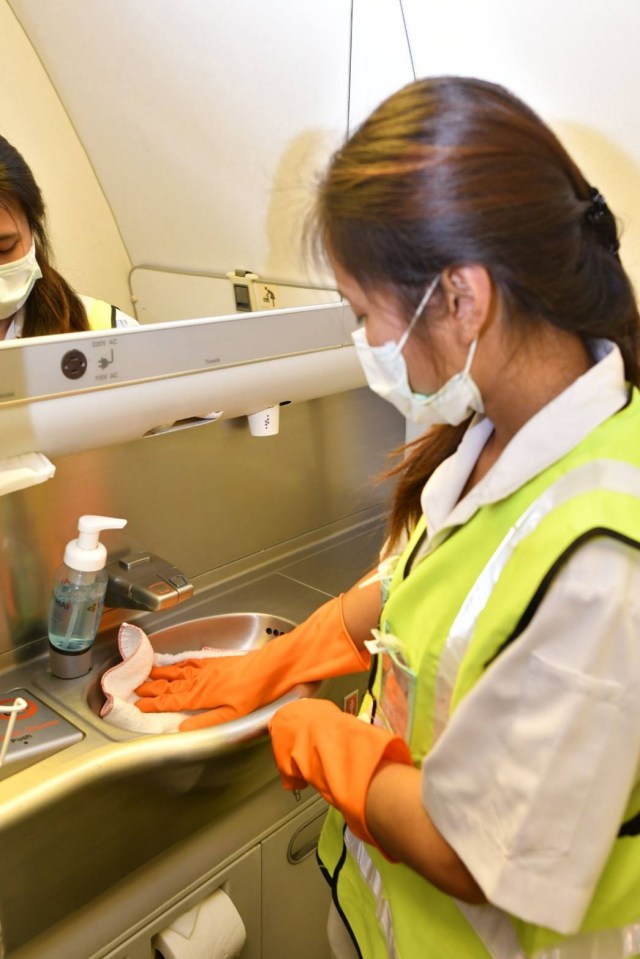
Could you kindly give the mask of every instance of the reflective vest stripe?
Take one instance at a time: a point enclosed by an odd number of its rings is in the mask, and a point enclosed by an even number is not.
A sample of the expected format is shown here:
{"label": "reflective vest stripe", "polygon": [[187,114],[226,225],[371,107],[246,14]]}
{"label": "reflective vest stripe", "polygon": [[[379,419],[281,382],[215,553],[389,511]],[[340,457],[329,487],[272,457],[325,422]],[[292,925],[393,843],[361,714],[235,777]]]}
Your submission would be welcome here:
{"label": "reflective vest stripe", "polygon": [[[530,957],[524,952],[518,942],[516,934],[507,914],[492,905],[475,906],[456,900],[459,908],[478,936],[493,959],[632,959],[640,954],[640,921],[621,928],[574,935],[565,941],[550,947],[536,950]],[[355,861],[364,882],[369,886],[377,901],[376,915],[385,939],[389,959],[398,959],[393,934],[392,918],[389,904],[382,891],[382,879],[363,842],[353,835],[347,827],[345,834],[345,843],[349,853]]]}
{"label": "reflective vest stripe", "polygon": [[479,615],[485,607],[501,573],[517,545],[537,528],[542,519],[559,506],[576,496],[598,489],[637,496],[640,490],[640,469],[622,461],[601,459],[590,461],[568,472],[542,493],[519,518],[504,537],[468,594],[451,627],[441,654],[435,679],[434,742],[440,737],[449,719],[452,693],[460,666],[469,646]]}
{"label": "reflective vest stripe", "polygon": [[508,917],[503,911],[489,904],[479,906],[466,903],[456,900],[457,905],[478,936],[493,959],[528,959],[519,944],[515,930]]}
{"label": "reflective vest stripe", "polygon": [[[507,563],[519,543],[536,530],[544,518],[557,508],[581,495],[601,491],[638,497],[640,490],[640,468],[619,460],[600,459],[586,462],[565,474],[543,492],[516,520],[490,558],[472,586],[450,629],[441,654],[435,680],[436,689],[434,739],[441,735],[449,719],[453,692],[462,662],[467,652],[478,621]],[[516,931],[508,914],[491,905],[475,906],[456,901],[461,912],[493,959],[627,959],[640,954],[640,922],[634,922],[624,927],[574,935],[555,945],[541,948],[528,955],[518,941]],[[363,881],[368,885],[377,903],[376,914],[390,957],[397,957],[390,906],[384,894],[382,878],[365,845],[347,830],[344,836],[347,850],[355,861]]]}
{"label": "reflective vest stripe", "polygon": [[489,905],[479,906],[458,902],[459,907],[494,959],[628,959],[640,955],[640,922],[633,923],[621,928],[605,930],[589,933],[579,933],[560,943],[537,950],[528,957],[521,949],[512,926],[507,915],[495,907]]}
{"label": "reflective vest stripe", "polygon": [[398,959],[395,945],[391,912],[388,901],[383,892],[382,879],[378,870],[369,855],[366,845],[351,832],[347,826],[345,833],[345,844],[349,853],[356,863],[362,879],[371,890],[375,898],[376,904],[376,916],[385,940],[388,956],[392,959]]}
{"label": "reflective vest stripe", "polygon": [[536,950],[530,959],[631,959],[640,955],[640,921],[618,929],[613,929],[587,934],[577,934],[565,942],[552,947]]}
{"label": "reflective vest stripe", "polygon": [[[612,492],[637,496],[640,489],[640,469],[622,461],[596,460],[584,464],[564,475],[531,504],[506,535],[476,581],[455,620],[445,643],[436,678],[434,739],[443,732],[450,714],[451,697],[460,666],[466,652],[479,615],[484,608],[499,576],[518,543],[537,528],[542,519],[557,507],[577,496],[597,488],[604,488]],[[622,928],[575,935],[563,942],[547,949],[537,950],[529,959],[627,959],[640,953],[640,922]],[[520,946],[509,918],[504,912],[490,905],[478,907],[459,902],[462,911],[491,955],[498,959],[527,959]]]}
{"label": "reflective vest stripe", "polygon": [[494,662],[503,651],[524,632],[530,623],[542,600],[550,584],[557,574],[559,569],[572,555],[577,550],[589,540],[603,536],[640,550],[640,540],[626,535],[615,529],[605,526],[597,526],[589,529],[579,535],[556,559],[541,581],[538,587],[521,616],[514,630],[484,664],[485,669]]}

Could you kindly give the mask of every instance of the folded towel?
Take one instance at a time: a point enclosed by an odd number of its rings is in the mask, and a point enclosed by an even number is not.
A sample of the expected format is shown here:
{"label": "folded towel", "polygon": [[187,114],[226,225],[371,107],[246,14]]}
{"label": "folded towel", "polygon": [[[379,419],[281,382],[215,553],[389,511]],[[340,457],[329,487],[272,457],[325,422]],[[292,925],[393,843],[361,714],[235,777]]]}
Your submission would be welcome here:
{"label": "folded towel", "polygon": [[140,627],[125,623],[119,628],[118,645],[122,661],[105,672],[100,683],[106,700],[100,714],[106,722],[131,731],[143,733],[164,733],[177,731],[181,722],[194,712],[142,713],[135,705],[137,697],[134,690],[148,677],[153,666],[170,664],[189,659],[206,658],[220,656],[243,655],[245,650],[223,649],[208,647],[176,654],[161,654],[155,652],[148,637]]}

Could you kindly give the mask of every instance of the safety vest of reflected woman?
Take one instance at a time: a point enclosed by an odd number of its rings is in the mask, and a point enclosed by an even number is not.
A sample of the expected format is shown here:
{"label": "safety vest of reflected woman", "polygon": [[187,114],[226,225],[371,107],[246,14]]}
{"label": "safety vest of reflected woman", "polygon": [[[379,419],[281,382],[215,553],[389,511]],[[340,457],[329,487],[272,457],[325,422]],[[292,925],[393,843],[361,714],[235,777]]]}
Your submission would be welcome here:
{"label": "safety vest of reflected woman", "polygon": [[137,325],[137,321],[114,306],[88,296],[78,296],[52,265],[50,245],[46,229],[44,199],[31,171],[21,154],[4,138],[0,136],[0,340]]}
{"label": "safety vest of reflected woman", "polygon": [[335,955],[382,959],[620,959],[640,954],[640,428],[639,316],[631,284],[619,257],[617,223],[601,191],[590,184],[551,130],[534,112],[501,86],[473,78],[437,77],[414,82],[387,99],[333,157],[319,190],[312,229],[361,325],[353,337],[370,386],[423,430],[400,454],[391,472],[397,483],[380,567],[290,632],[240,659],[199,660],[155,669],[137,691],[141,711],[193,710],[180,728],[201,731],[272,701],[295,684],[369,668],[369,693],[357,718],[318,698],[299,700],[278,709],[269,723],[275,759],[286,789],[314,786],[331,805],[318,855],[333,896],[331,948]]}

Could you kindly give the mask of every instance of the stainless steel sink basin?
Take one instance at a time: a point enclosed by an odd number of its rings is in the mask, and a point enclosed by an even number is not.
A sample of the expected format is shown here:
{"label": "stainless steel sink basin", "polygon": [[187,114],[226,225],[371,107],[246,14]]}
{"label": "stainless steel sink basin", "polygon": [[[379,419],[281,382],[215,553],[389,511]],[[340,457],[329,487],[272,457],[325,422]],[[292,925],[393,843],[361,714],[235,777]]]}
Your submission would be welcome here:
{"label": "stainless steel sink basin", "polygon": [[[0,914],[8,957],[19,959],[81,959],[126,953],[120,942],[131,930],[159,920],[186,895],[200,889],[204,880],[237,861],[255,863],[265,838],[315,800],[311,788],[297,795],[282,789],[266,729],[269,716],[284,699],[234,723],[187,733],[140,735],[108,725],[98,716],[103,700],[98,678],[116,661],[118,628],[125,611],[108,611],[93,651],[93,671],[74,681],[52,677],[43,635],[26,648],[0,656],[0,691],[23,689],[80,732],[81,739],[0,780],[0,858],[4,880],[0,894]],[[203,575],[193,599],[164,613],[132,615],[158,648],[166,642],[174,650],[199,644],[202,629],[206,643],[239,648],[260,647],[279,631],[305,619],[329,597],[350,585],[375,562],[379,537],[376,526],[374,545],[368,525],[363,536],[339,536],[319,548],[313,536],[300,545],[286,544],[273,558],[258,556],[223,572]],[[312,692],[344,707],[366,688],[366,675],[358,674],[327,680]],[[135,946],[128,959],[141,959],[143,952]],[[308,693],[305,687],[292,690],[291,697]]]}
{"label": "stainless steel sink basin", "polygon": [[[4,688],[22,687],[82,732],[82,740],[0,781],[0,844],[3,873],[13,876],[0,899],[9,954],[104,896],[126,877],[161,860],[166,851],[197,840],[217,823],[221,825],[210,851],[212,866],[254,840],[274,817],[292,815],[300,799],[281,789],[266,727],[273,712],[287,701],[307,695],[322,695],[341,705],[355,687],[365,688],[363,674],[293,688],[287,695],[243,718],[215,727],[191,732],[143,735],[108,725],[99,715],[104,699],[99,680],[105,670],[117,662],[117,626],[102,634],[94,648],[94,666],[90,675],[72,680],[59,680],[50,673],[46,654],[15,666],[3,676]],[[179,652],[205,644],[223,648],[256,649],[294,626],[293,620],[269,613],[235,612],[258,604],[267,609],[279,598],[292,617],[303,619],[324,597],[301,584],[268,577],[221,596],[204,596],[166,621],[155,617],[139,620],[157,650]],[[200,614],[184,623],[178,620],[187,613]],[[231,816],[236,824],[231,832],[224,829]],[[240,815],[241,810],[250,808],[251,815]]]}
{"label": "stainless steel sink basin", "polygon": [[[261,648],[271,640],[291,630],[296,625],[289,620],[268,614],[248,612],[235,613],[202,617],[150,632],[149,638],[155,652],[176,654],[200,649],[205,646],[230,651],[246,651]],[[299,685],[285,696],[247,717],[224,724],[219,731],[229,745],[244,741],[265,732],[269,717],[280,706],[294,698],[311,695],[318,684],[310,685]],[[85,717],[92,722],[99,716],[106,701],[101,686],[101,679],[104,672],[120,661],[118,656],[113,656],[98,670],[94,670],[87,689],[86,700],[93,717]],[[101,729],[107,727],[109,736],[114,728],[99,719]],[[123,731],[119,737],[136,738],[140,733],[127,733]]]}

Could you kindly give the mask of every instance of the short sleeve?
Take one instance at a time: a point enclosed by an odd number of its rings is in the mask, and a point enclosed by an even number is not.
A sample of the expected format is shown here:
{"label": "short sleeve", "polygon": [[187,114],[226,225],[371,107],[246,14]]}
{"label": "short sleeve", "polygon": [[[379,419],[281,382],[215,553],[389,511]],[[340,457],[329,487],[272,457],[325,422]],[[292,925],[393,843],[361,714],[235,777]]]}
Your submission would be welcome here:
{"label": "short sleeve", "polygon": [[115,317],[116,328],[130,327],[139,325],[138,321],[118,308],[116,308]]}
{"label": "short sleeve", "polygon": [[497,659],[456,710],[441,738],[423,763],[423,802],[433,822],[464,862],[492,904],[523,919],[567,934],[578,930],[618,831],[638,772],[640,752],[640,551],[611,539],[600,538],[581,547],[556,577],[527,629]]}

